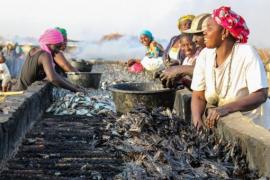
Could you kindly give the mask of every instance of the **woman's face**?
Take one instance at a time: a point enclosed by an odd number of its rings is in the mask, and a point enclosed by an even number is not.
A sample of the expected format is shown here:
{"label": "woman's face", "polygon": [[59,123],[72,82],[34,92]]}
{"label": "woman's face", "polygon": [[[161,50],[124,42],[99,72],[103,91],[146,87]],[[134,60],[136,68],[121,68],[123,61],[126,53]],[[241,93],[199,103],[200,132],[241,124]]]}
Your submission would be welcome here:
{"label": "woman's face", "polygon": [[151,41],[150,42],[150,38],[145,35],[141,35],[140,38],[140,42],[145,46],[149,46]]}
{"label": "woman's face", "polygon": [[184,52],[185,56],[187,57],[191,57],[195,54],[196,50],[196,49],[195,45],[191,38],[185,36],[185,38],[184,36],[181,40],[181,47]]}
{"label": "woman's face", "polygon": [[181,22],[179,26],[180,31],[182,32],[186,30],[190,29],[192,21],[190,20],[185,20]]}
{"label": "woman's face", "polygon": [[208,22],[207,23],[207,27],[205,31],[204,32],[204,42],[207,48],[216,48],[220,46],[222,42],[222,36],[223,28],[215,22],[213,18],[209,18]]}

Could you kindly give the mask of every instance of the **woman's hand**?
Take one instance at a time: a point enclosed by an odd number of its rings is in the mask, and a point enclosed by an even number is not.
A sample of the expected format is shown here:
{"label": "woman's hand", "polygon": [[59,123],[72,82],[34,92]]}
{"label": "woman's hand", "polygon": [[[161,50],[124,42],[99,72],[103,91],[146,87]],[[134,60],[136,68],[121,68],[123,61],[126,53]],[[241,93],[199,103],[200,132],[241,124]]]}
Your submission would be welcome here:
{"label": "woman's hand", "polygon": [[181,70],[180,66],[172,66],[174,67],[170,67],[163,71],[160,75],[160,79],[164,87],[166,87],[171,88],[175,86],[177,81],[181,78]]}
{"label": "woman's hand", "polygon": [[204,125],[202,119],[193,119],[193,124],[196,129],[199,130],[204,127]]}
{"label": "woman's hand", "polygon": [[216,124],[220,117],[221,117],[225,116],[229,114],[229,110],[227,108],[221,107],[217,107],[215,108],[211,108],[207,109],[206,116],[207,114],[206,122],[207,123],[205,123],[208,128],[213,128]]}

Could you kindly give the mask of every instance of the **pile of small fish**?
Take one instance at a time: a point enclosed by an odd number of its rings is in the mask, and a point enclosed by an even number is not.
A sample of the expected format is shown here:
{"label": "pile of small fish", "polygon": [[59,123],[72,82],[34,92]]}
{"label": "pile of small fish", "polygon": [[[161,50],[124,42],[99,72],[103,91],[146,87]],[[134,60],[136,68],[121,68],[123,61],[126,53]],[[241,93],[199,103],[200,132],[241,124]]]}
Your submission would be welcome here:
{"label": "pile of small fish", "polygon": [[105,114],[108,112],[113,112],[115,111],[115,107],[110,96],[108,94],[106,95],[93,95],[93,92],[90,91],[89,94],[85,93],[67,93],[63,91],[63,92],[59,94],[66,94],[61,97],[56,98],[58,99],[45,111],[56,115],[80,115],[91,116],[101,114]]}
{"label": "pile of small fish", "polygon": [[159,108],[149,111],[143,107],[139,107],[131,112],[123,115],[113,123],[108,124],[106,128],[111,137],[104,143],[113,149],[121,152],[126,163],[124,171],[116,176],[115,179],[186,179],[219,178],[223,179],[234,178],[257,178],[257,173],[249,170],[245,159],[236,143],[232,144],[225,143],[222,139],[217,139],[213,132],[197,132],[190,123],[178,118],[167,109]]}

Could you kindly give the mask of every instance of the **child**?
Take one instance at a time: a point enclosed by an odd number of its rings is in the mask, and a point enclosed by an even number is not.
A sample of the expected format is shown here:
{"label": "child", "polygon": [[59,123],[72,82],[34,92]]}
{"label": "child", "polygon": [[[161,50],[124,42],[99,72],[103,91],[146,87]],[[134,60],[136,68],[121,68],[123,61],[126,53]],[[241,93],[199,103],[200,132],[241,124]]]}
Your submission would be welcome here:
{"label": "child", "polygon": [[[195,52],[197,51],[195,43],[192,41],[192,37],[194,37],[190,34],[182,34],[182,37],[180,39],[181,47],[184,53],[185,57],[184,61],[183,61],[182,65],[194,66],[195,65],[198,54],[198,53]],[[191,84],[191,77],[186,75],[180,80],[181,84],[185,85],[186,87],[190,88]]]}
{"label": "child", "polygon": [[192,40],[192,35],[188,34],[183,34],[180,40],[181,46],[182,49],[185,55],[185,58],[182,65],[193,65],[194,67],[196,60],[196,59],[198,55],[196,52],[196,46],[194,42]]}
{"label": "child", "polygon": [[5,62],[5,59],[1,51],[0,53],[0,79],[2,82],[2,91],[5,92],[11,89],[11,76],[8,68]]}

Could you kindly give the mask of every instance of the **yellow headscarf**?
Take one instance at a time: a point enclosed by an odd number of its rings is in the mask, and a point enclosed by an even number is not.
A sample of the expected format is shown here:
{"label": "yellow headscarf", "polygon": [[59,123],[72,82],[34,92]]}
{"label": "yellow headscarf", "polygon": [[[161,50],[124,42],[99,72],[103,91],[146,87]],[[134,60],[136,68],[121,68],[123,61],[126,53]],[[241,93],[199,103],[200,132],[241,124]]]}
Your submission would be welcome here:
{"label": "yellow headscarf", "polygon": [[182,16],[179,18],[177,23],[178,27],[179,27],[182,22],[187,20],[194,21],[192,20],[196,17],[194,15],[188,14],[190,15],[186,15]]}

